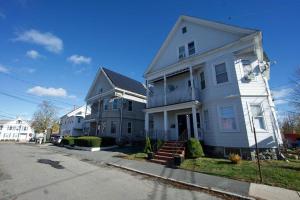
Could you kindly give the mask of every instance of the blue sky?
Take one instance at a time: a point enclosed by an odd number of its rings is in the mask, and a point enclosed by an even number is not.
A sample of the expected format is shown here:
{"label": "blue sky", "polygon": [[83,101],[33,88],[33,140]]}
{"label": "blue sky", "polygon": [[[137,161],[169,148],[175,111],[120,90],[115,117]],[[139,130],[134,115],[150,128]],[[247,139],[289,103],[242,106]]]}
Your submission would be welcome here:
{"label": "blue sky", "polygon": [[290,109],[284,100],[290,91],[292,77],[296,68],[300,66],[300,19],[300,1],[270,1],[235,1],[231,0],[201,1],[176,0],[162,1],[149,1],[143,0],[133,1],[46,1],[30,0],[6,1],[0,0],[0,118],[20,115],[26,118],[31,118],[32,114],[36,109],[38,103],[44,99],[52,101],[60,110],[61,114],[72,108],[72,105],[80,105],[84,104],[84,98],[99,66],[104,66],[143,82],[142,75],[179,16],[183,14],[245,27],[259,29],[263,32],[263,39],[264,48],[271,60],[277,62],[272,67],[270,85],[275,92],[279,112]]}

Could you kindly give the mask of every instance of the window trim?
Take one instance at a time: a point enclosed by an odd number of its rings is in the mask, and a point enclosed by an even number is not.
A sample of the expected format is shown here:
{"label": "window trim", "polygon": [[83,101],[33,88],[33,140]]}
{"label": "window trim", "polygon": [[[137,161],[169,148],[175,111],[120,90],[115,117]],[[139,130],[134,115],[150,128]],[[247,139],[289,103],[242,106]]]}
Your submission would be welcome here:
{"label": "window trim", "polygon": [[[263,108],[263,103],[251,103],[249,104],[251,116],[251,126],[254,126],[255,128],[255,131],[260,133],[264,133],[268,132],[268,128],[266,122],[265,112]],[[263,121],[265,129],[262,129],[255,127],[254,120],[253,122],[252,119],[253,117],[253,121],[255,118],[252,111],[251,106],[259,106],[261,110],[262,114]],[[253,129],[253,127],[250,128]]]}
{"label": "window trim", "polygon": [[[211,127],[210,126],[210,119],[209,115],[210,117],[209,110],[207,108],[205,109],[203,109],[203,127],[205,131],[210,131]],[[207,119],[205,116],[205,112],[207,112]]]}
{"label": "window trim", "polygon": [[[201,90],[205,90],[206,88],[206,79],[204,70],[202,70],[199,72],[199,76],[200,88]],[[202,88],[202,82],[201,75],[203,72],[204,82],[204,88]]]}
{"label": "window trim", "polygon": [[[231,133],[240,132],[240,130],[237,116],[237,112],[236,105],[232,104],[220,104],[222,105],[218,105],[217,107],[219,126],[220,131],[226,133]],[[222,119],[221,112],[221,108],[225,108],[223,107],[231,107],[233,108],[234,118],[236,126],[236,129],[224,129],[222,125]]]}
{"label": "window trim", "polygon": [[[212,67],[214,84],[217,86],[220,86],[228,84],[232,81],[231,80],[229,68],[229,63],[225,60],[221,60],[223,61],[216,62],[211,65],[214,67]],[[216,73],[215,66],[222,64],[225,63],[226,73],[227,71],[227,77],[228,81],[226,82],[221,83],[217,83]]]}
{"label": "window trim", "polygon": [[[186,45],[184,44],[177,47],[177,58],[179,61],[184,59],[187,58],[187,54]],[[180,51],[178,50],[182,47],[184,47],[184,57],[180,58],[179,55],[180,57]]]}

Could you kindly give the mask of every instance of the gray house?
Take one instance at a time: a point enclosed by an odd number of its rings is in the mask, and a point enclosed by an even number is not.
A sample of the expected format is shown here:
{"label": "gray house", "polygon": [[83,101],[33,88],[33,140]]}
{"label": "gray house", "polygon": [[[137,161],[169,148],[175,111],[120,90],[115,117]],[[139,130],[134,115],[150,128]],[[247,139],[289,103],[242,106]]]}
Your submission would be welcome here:
{"label": "gray house", "polygon": [[85,134],[90,135],[104,137],[114,137],[118,142],[122,140],[128,141],[142,139],[144,134],[144,111],[146,104],[146,90],[143,84],[137,81],[105,68],[100,68],[98,71],[85,99],[87,106],[87,110],[91,109],[91,114],[85,116],[86,125]]}

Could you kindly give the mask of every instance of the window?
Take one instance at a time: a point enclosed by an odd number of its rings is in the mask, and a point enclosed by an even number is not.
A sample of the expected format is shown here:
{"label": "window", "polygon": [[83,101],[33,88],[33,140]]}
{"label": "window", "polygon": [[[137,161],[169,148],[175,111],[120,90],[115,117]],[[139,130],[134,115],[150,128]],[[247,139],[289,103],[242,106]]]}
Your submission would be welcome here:
{"label": "window", "polygon": [[200,75],[200,82],[202,91],[204,88],[205,90],[206,85],[205,84],[205,79],[204,72],[201,72]]}
{"label": "window", "polygon": [[113,108],[114,110],[118,109],[118,101],[119,100],[115,99],[113,101]]}
{"label": "window", "polygon": [[25,132],[28,128],[29,127],[24,126],[24,130]]}
{"label": "window", "polygon": [[178,58],[181,59],[185,58],[186,57],[185,54],[185,46],[180,46],[178,50],[179,50]]}
{"label": "window", "polygon": [[132,132],[132,123],[130,122],[128,122],[127,131],[127,133],[131,134]]}
{"label": "window", "polygon": [[3,128],[3,125],[0,125],[0,130],[4,129]]}
{"label": "window", "polygon": [[263,113],[262,109],[260,105],[252,105],[250,106],[251,108],[251,112],[253,117],[254,125],[256,129],[261,129],[265,130],[265,124],[264,120]]}
{"label": "window", "polygon": [[104,111],[107,111],[109,107],[108,102],[109,104],[108,99],[104,99],[103,108],[104,106]]}
{"label": "window", "polygon": [[116,122],[112,121],[111,122],[111,134],[116,134]]}
{"label": "window", "polygon": [[209,120],[209,115],[208,110],[204,110],[204,124],[205,130],[209,130],[210,129]]}
{"label": "window", "polygon": [[79,116],[77,119],[77,123],[80,123],[81,119]]}
{"label": "window", "polygon": [[224,63],[216,65],[215,66],[216,80],[217,84],[228,82],[228,77],[226,69],[226,64]]}
{"label": "window", "polygon": [[187,32],[187,28],[185,27],[183,27],[182,30],[182,34],[186,33]]}
{"label": "window", "polygon": [[200,118],[200,114],[198,113],[196,113],[197,123],[197,128],[201,128]]}
{"label": "window", "polygon": [[128,111],[132,111],[133,107],[133,102],[132,101],[128,101]]}
{"label": "window", "polygon": [[222,129],[225,130],[229,131],[232,130],[236,130],[237,128],[235,116],[234,110],[233,106],[228,106],[226,107],[221,107],[220,110],[221,126]]}
{"label": "window", "polygon": [[195,53],[195,46],[194,42],[190,42],[189,44],[188,42],[188,50],[189,56],[196,54]]}

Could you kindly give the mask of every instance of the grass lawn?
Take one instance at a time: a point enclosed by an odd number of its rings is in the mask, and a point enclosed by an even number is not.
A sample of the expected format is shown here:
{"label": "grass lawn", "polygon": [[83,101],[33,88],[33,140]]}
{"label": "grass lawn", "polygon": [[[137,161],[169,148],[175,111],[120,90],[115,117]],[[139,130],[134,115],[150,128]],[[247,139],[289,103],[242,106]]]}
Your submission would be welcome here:
{"label": "grass lawn", "polygon": [[[207,158],[201,158],[197,159],[186,159],[179,168],[195,171],[213,175],[221,176],[245,181],[255,182],[259,182],[259,176],[257,168],[257,165],[255,161],[247,161],[243,160],[240,164],[233,164],[228,160],[223,159]],[[284,161],[262,161],[261,166],[263,178],[263,183],[265,184],[282,187],[295,190],[300,191],[300,160],[292,160],[288,163]]]}
{"label": "grass lawn", "polygon": [[125,158],[127,159],[134,160],[146,160],[147,158],[147,154],[145,153],[134,153],[136,154],[131,154],[126,156]]}

